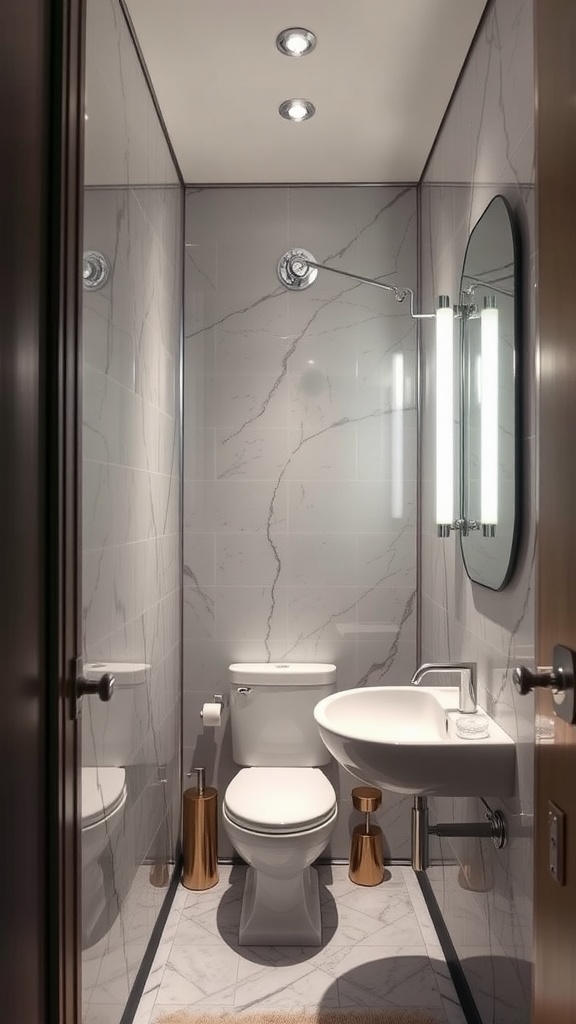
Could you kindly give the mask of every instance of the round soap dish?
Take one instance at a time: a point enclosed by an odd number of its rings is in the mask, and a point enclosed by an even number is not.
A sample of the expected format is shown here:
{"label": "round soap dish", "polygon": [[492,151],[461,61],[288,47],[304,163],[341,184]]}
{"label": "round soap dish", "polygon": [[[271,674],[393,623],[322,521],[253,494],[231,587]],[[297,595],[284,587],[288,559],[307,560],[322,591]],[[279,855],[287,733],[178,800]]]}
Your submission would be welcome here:
{"label": "round soap dish", "polygon": [[479,714],[472,714],[470,715],[463,715],[457,718],[455,723],[457,735],[464,739],[481,739],[489,736],[489,720],[487,716]]}

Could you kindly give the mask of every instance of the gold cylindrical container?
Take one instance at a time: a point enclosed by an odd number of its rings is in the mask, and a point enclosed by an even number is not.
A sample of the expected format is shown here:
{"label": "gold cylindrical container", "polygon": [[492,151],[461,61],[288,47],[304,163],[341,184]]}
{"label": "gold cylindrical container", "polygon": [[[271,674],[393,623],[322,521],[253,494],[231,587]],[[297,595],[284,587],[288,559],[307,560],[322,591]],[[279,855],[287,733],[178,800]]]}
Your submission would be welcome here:
{"label": "gold cylindrical container", "polygon": [[357,787],[352,790],[352,800],[354,808],[363,813],[368,814],[377,810],[381,803],[382,797],[381,791],[375,787],[363,786],[365,787]]}
{"label": "gold cylindrical container", "polygon": [[183,795],[183,866],[182,885],[193,890],[203,890],[211,888],[218,882],[217,845],[218,820],[217,815],[217,789],[204,786],[204,769],[194,769],[198,774],[198,786],[187,789]]}
{"label": "gold cylindrical container", "polygon": [[372,787],[357,787],[352,792],[353,807],[366,815],[365,824],[357,826],[353,829],[349,867],[349,879],[356,884],[367,886],[374,886],[379,884],[384,880],[383,843],[381,828],[370,824],[370,814],[380,806],[382,795],[380,790]]}

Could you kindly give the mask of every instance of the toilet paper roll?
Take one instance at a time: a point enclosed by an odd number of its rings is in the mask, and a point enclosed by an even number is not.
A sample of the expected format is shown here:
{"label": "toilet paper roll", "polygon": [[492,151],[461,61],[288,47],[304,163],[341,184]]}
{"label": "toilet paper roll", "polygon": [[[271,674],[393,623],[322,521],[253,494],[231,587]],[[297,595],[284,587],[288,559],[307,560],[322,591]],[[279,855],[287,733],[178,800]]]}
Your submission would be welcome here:
{"label": "toilet paper roll", "polygon": [[218,703],[206,703],[202,705],[201,715],[204,727],[215,727],[221,725],[221,713],[222,705]]}

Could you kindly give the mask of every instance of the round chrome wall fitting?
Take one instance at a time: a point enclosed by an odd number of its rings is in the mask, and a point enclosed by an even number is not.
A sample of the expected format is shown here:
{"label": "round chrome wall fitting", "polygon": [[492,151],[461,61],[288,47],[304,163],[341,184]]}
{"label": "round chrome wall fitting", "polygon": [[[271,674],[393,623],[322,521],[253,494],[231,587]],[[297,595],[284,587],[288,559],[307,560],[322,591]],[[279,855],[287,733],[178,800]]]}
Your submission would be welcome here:
{"label": "round chrome wall fitting", "polygon": [[89,250],[83,253],[82,279],[84,290],[93,291],[102,288],[108,280],[110,271],[110,267],[108,261],[105,256],[96,251]]}
{"label": "round chrome wall fitting", "polygon": [[308,288],[316,279],[319,270],[308,266],[307,260],[317,262],[311,253],[301,248],[296,248],[286,252],[279,260],[277,270],[280,281],[287,289],[296,291]]}
{"label": "round chrome wall fitting", "polygon": [[313,32],[307,29],[298,27],[288,28],[279,33],[276,39],[276,45],[278,49],[283,55],[291,57],[300,57],[308,54],[312,52],[316,45],[317,39]]}
{"label": "round chrome wall fitting", "polygon": [[507,843],[507,831],[506,822],[500,810],[487,812],[485,816],[492,828],[492,833],[491,837],[494,845],[497,849],[501,849],[505,847]]}
{"label": "round chrome wall fitting", "polygon": [[315,105],[309,100],[301,98],[293,98],[283,101],[278,108],[280,114],[283,118],[297,123],[302,122],[314,116],[315,112]]}

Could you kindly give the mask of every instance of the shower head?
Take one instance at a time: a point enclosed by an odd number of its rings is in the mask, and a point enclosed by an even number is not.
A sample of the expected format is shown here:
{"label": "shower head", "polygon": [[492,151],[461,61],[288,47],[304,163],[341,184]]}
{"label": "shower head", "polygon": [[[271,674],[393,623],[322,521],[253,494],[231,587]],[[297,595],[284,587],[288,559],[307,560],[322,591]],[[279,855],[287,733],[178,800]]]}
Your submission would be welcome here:
{"label": "shower head", "polygon": [[277,271],[280,281],[287,289],[296,291],[308,288],[316,279],[318,271],[314,266],[310,266],[309,262],[316,263],[314,256],[309,252],[299,247],[288,251],[279,259]]}
{"label": "shower head", "polygon": [[410,316],[414,319],[433,319],[436,314],[428,314],[416,313],[414,307],[414,291],[409,287],[398,286],[319,263],[314,258],[310,252],[300,248],[296,248],[286,251],[278,263],[277,272],[281,283],[289,290],[302,290],[308,288],[315,280],[320,269],[355,281],[361,284],[365,284],[389,291],[393,294],[396,301],[402,303],[408,296],[410,300]]}

